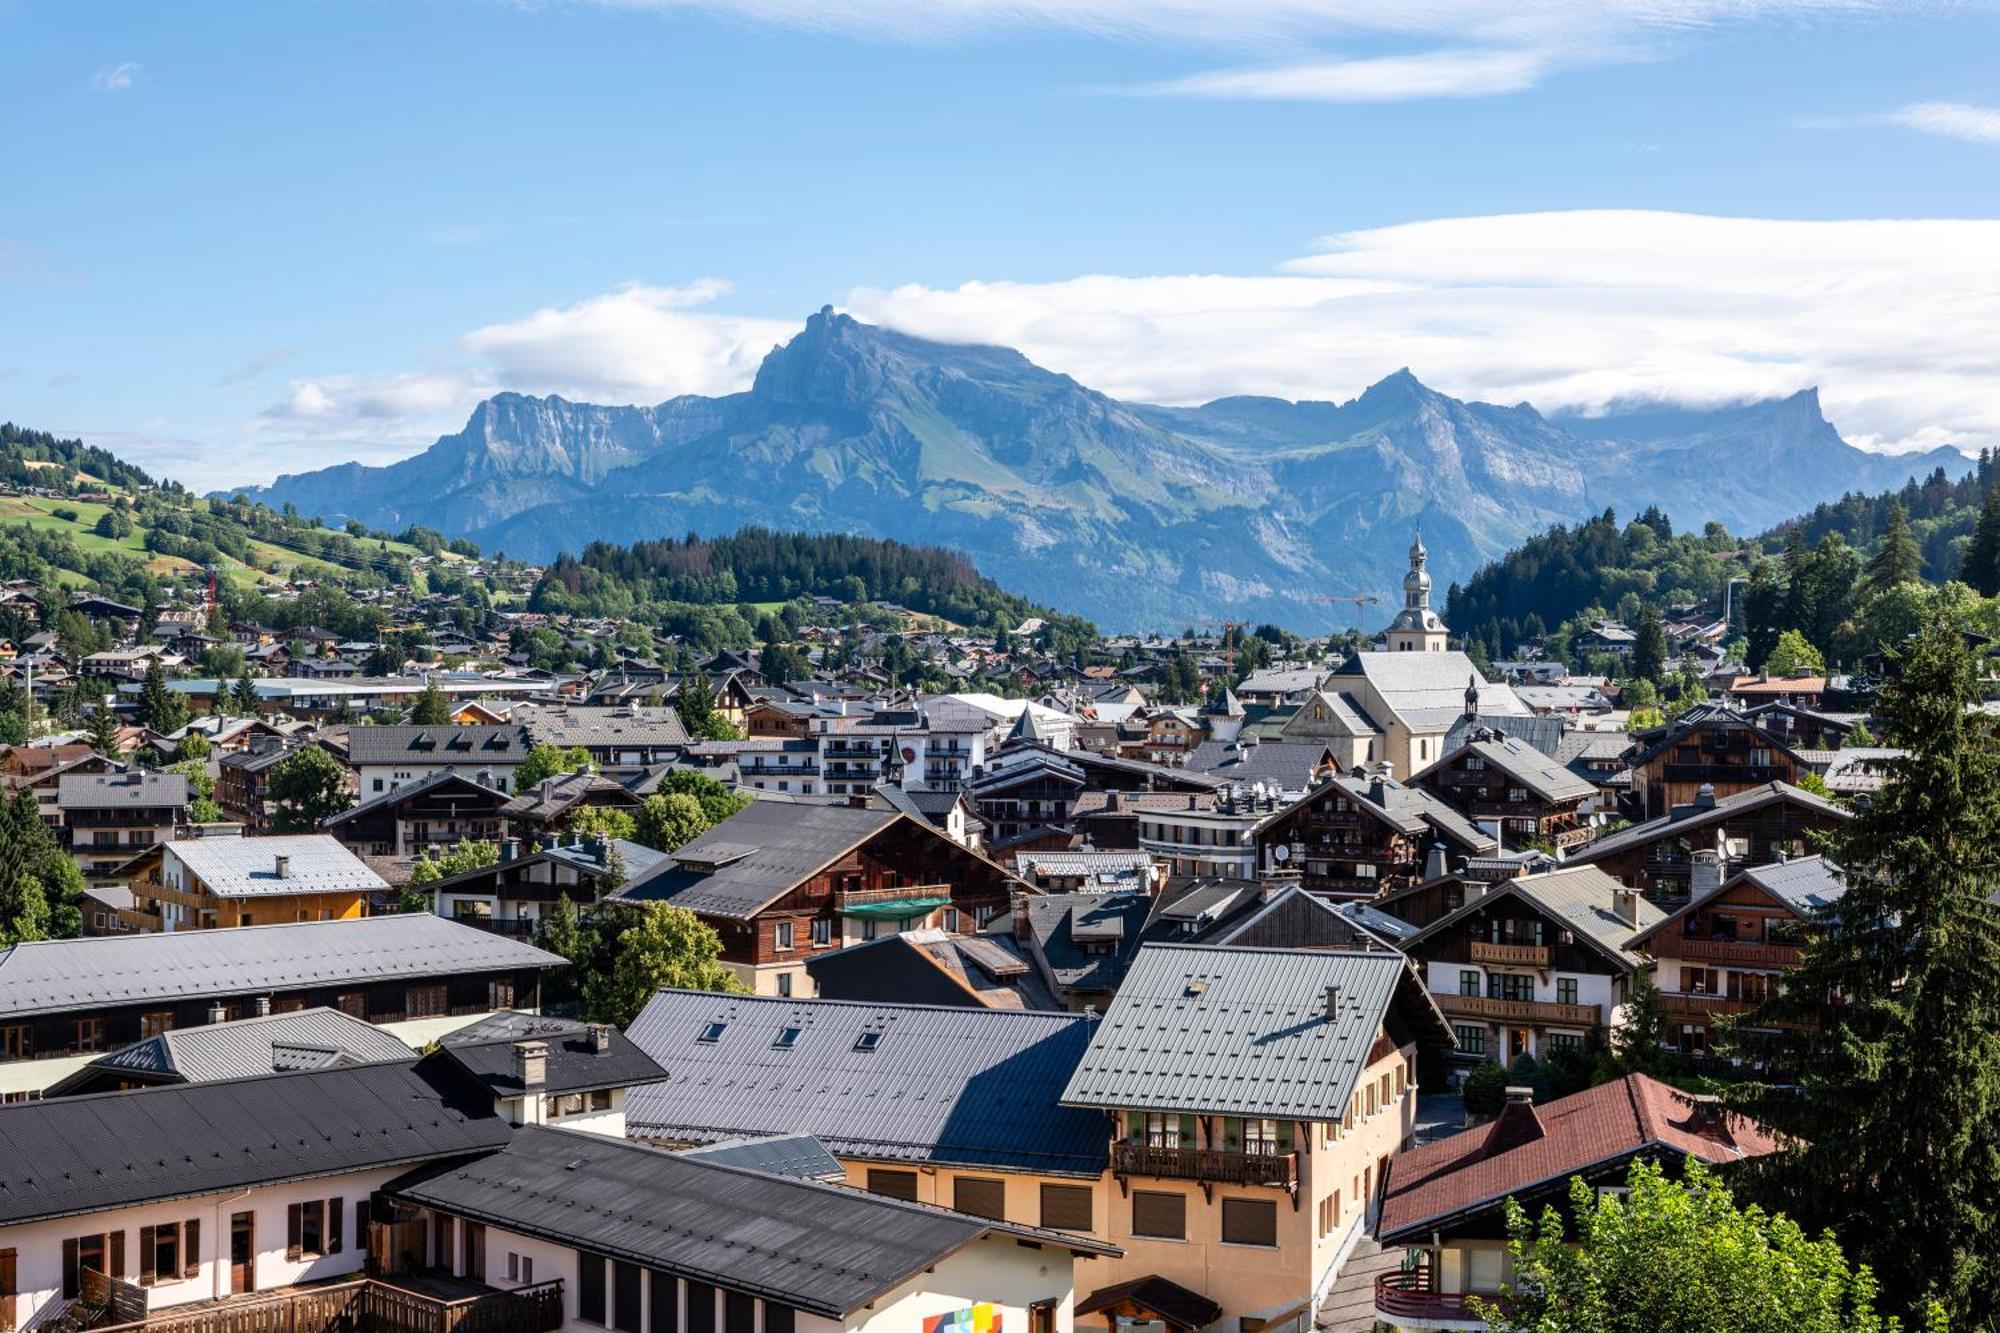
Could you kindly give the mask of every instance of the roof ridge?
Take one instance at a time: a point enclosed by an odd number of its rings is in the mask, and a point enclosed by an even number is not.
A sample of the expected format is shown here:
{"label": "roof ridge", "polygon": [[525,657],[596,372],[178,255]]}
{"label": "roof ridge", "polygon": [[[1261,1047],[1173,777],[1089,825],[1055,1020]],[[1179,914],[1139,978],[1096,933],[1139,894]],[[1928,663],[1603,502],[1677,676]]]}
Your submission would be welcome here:
{"label": "roof ridge", "polygon": [[1064,1011],[1044,1010],[982,1009],[970,1010],[963,1006],[925,1003],[850,1000],[822,997],[789,997],[706,991],[664,986],[654,995],[673,995],[708,996],[732,1002],[754,1002],[762,1006],[836,1006],[858,1009],[884,1009],[914,1012],[935,1012],[956,1015],[975,1013],[1006,1016],[1012,1018],[1075,1022],[1088,1020],[1089,1015]]}

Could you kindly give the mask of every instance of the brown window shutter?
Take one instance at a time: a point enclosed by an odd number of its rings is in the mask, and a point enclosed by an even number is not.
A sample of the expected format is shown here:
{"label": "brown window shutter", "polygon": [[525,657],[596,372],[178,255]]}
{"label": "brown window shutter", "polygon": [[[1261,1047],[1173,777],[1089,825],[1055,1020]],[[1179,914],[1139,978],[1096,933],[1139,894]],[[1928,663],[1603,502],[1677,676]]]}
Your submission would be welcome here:
{"label": "brown window shutter", "polygon": [[302,1204],[294,1203],[288,1206],[288,1227],[286,1256],[288,1260],[297,1261],[302,1257]]}
{"label": "brown window shutter", "polygon": [[155,1267],[156,1250],[155,1241],[155,1229],[152,1225],[140,1228],[141,1270],[140,1280],[142,1285],[152,1285],[156,1278]]}
{"label": "brown window shutter", "polygon": [[121,1229],[110,1234],[108,1243],[110,1272],[109,1276],[124,1279],[128,1272],[126,1261],[126,1232]]}
{"label": "brown window shutter", "polygon": [[17,1320],[16,1298],[17,1292],[17,1263],[16,1250],[11,1249],[0,1250],[0,1333],[10,1333],[15,1328]]}
{"label": "brown window shutter", "polygon": [[199,1276],[200,1266],[199,1251],[200,1223],[198,1219],[190,1219],[183,1225],[182,1244],[182,1277],[193,1278]]}
{"label": "brown window shutter", "polygon": [[326,1201],[326,1224],[327,1231],[326,1250],[328,1254],[340,1253],[343,1248],[345,1217],[344,1198],[338,1197]]}
{"label": "brown window shutter", "polygon": [[958,1211],[997,1220],[1004,1219],[1005,1184],[1002,1179],[964,1176],[959,1176],[954,1181],[953,1207]]}
{"label": "brown window shutter", "polygon": [[62,1247],[64,1282],[63,1293],[64,1299],[74,1299],[79,1293],[77,1288],[80,1284],[79,1261],[79,1245],[76,1237],[64,1240]]}

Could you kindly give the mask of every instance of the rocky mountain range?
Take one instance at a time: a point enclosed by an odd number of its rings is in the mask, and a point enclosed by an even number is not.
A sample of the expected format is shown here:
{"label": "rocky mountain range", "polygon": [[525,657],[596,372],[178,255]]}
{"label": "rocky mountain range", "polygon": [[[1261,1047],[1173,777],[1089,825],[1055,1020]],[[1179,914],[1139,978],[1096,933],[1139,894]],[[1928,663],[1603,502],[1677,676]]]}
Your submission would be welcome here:
{"label": "rocky mountain range", "polygon": [[418,523],[522,558],[543,559],[588,543],[729,532],[746,525],[856,533],[959,548],[1005,587],[1118,628],[1174,628],[1204,617],[1272,619],[1301,629],[1352,624],[1354,607],[1323,599],[1372,593],[1385,600],[1365,618],[1379,624],[1394,603],[1412,528],[1421,525],[1441,586],[1551,523],[1658,504],[1680,525],[1718,520],[1737,533],[1758,531],[1849,490],[1881,491],[1941,465],[1958,474],[1971,464],[1953,450],[1889,457],[1850,446],[1823,417],[1815,391],[1711,412],[1653,408],[1584,419],[1544,417],[1533,408],[1458,401],[1398,370],[1346,404],[1238,396],[1184,409],[1118,401],[1001,347],[940,344],[858,322],[826,308],[765,359],[750,390],[720,397],[682,396],[654,406],[604,406],[502,393],[478,405],[466,426],[415,457],[384,467],[336,466],[242,492],[280,506],[392,529]]}

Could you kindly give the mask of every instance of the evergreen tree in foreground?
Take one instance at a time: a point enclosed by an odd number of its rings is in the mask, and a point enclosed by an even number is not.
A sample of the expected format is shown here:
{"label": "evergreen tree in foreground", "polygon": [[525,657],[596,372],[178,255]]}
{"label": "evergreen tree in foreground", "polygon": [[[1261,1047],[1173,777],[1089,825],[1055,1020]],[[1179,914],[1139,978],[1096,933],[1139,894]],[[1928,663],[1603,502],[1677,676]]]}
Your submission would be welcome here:
{"label": "evergreen tree in foreground", "polygon": [[1796,1082],[1744,1085],[1730,1095],[1738,1107],[1769,1124],[1786,1144],[1783,1152],[1748,1165],[1764,1195],[1811,1230],[1832,1226],[1855,1258],[1874,1267],[1890,1309],[1917,1310],[1927,1297],[1942,1302],[1954,1328],[1988,1328],[2000,1312],[2000,948],[2000,916],[1988,898],[2000,884],[2000,750],[1992,719],[1966,706],[1980,698],[1972,656],[1949,619],[1932,617],[1903,653],[1901,676],[1882,694],[1878,710],[1905,756],[1886,762],[1884,789],[1832,839],[1827,855],[1840,869],[1846,892],[1823,913],[1785,987],[1739,1021],[1738,1048],[1771,1056]]}

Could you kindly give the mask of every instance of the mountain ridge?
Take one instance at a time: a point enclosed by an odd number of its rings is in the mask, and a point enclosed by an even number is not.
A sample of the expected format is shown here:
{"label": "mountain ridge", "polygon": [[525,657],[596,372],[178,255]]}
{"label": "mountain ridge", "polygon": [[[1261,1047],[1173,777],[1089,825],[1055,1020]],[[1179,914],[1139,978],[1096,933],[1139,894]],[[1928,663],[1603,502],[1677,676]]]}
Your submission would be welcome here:
{"label": "mountain ridge", "polygon": [[716,397],[685,395],[651,406],[607,406],[503,392],[477,405],[464,428],[411,458],[382,467],[341,464],[239,493],[392,529],[415,523],[538,560],[598,539],[625,542],[693,532],[716,536],[748,525],[885,537],[964,550],[1004,586],[1118,628],[1167,628],[1209,616],[1247,616],[1321,628],[1347,623],[1323,594],[1394,594],[1410,527],[1421,522],[1443,582],[1553,524],[1656,502],[1680,523],[1720,519],[1734,531],[1758,531],[1850,490],[1882,490],[1941,464],[1962,471],[1972,463],[1948,450],[1889,458],[1849,446],[1823,417],[1813,390],[1729,409],[1685,411],[1678,430],[1662,429],[1663,408],[1635,415],[1626,440],[1615,417],[1592,418],[1581,433],[1523,403],[1508,407],[1451,398],[1401,368],[1345,402],[1230,396],[1191,408],[1121,402],[999,345],[939,343],[861,323],[825,307],[764,359],[749,390]]}

